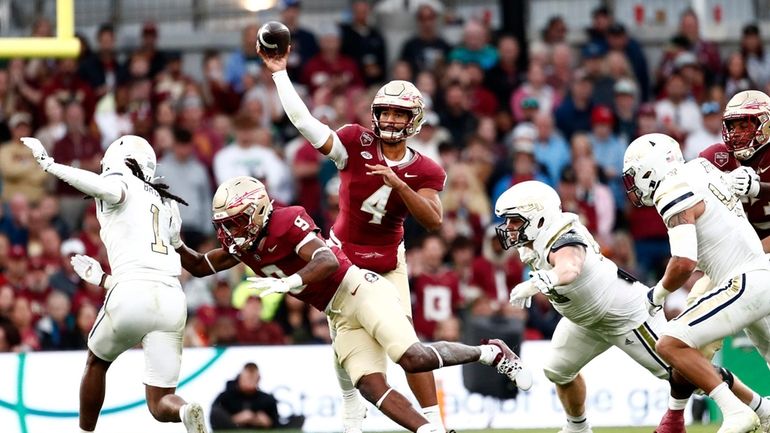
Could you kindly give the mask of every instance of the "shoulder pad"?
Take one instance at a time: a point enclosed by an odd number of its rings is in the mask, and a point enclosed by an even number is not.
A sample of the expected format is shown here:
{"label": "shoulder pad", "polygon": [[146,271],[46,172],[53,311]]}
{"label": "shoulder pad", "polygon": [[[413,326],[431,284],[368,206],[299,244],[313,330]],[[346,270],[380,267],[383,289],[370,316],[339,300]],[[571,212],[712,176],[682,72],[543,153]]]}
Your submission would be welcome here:
{"label": "shoulder pad", "polygon": [[574,230],[569,230],[554,241],[550,249],[552,252],[560,249],[567,246],[580,246],[587,247],[588,243],[583,237]]}

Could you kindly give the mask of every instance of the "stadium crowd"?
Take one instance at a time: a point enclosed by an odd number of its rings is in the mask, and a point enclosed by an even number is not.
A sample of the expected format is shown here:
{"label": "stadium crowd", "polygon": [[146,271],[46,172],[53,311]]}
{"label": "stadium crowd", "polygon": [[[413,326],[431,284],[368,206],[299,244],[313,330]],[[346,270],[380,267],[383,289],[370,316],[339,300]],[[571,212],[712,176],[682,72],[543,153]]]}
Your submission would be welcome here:
{"label": "stadium crowd", "polygon": [[[280,1],[280,20],[293,31],[289,72],[315,117],[335,128],[350,122],[371,125],[370,105],[376,89],[389,78],[413,81],[426,99],[425,122],[419,135],[409,140],[409,146],[439,162],[449,174],[441,198],[445,217],[439,233],[428,233],[409,221],[405,235],[417,333],[426,340],[459,340],[468,316],[499,317],[526,323],[525,339],[550,338],[559,317],[541,294],[527,311],[509,306],[508,290],[523,279],[524,267],[514,251],[502,251],[495,237],[493,206],[497,197],[514,183],[536,178],[558,189],[565,211],[578,213],[600,243],[606,256],[643,280],[654,281],[669,255],[666,230],[653,208],[634,208],[627,203],[621,179],[623,152],[630,141],[644,133],[663,132],[679,139],[687,160],[721,139],[721,113],[729,97],[750,87],[770,93],[770,60],[755,24],[744,26],[739,49],[723,57],[715,43],[701,39],[697,14],[686,10],[658,65],[650,65],[639,41],[605,8],[595,9],[583,45],[567,44],[568,21],[561,16],[552,16],[536,41],[523,41],[497,31],[484,20],[466,19],[461,41],[453,46],[442,37],[442,9],[430,1],[415,9],[415,34],[400,47],[387,47],[399,53],[394,64],[386,61],[386,41],[371,21],[369,1],[352,1],[350,22],[313,33],[300,25],[301,3],[296,0]],[[118,54],[115,31],[109,24],[99,27],[93,48],[83,36],[83,51],[78,59],[11,59],[0,64],[0,191],[0,351],[82,349],[105,296],[104,290],[80,280],[70,264],[72,254],[89,254],[109,269],[93,201],[41,171],[20,137],[39,137],[55,161],[98,172],[104,148],[123,133],[147,137],[158,153],[158,176],[190,204],[181,208],[186,245],[206,252],[217,243],[211,223],[211,191],[224,180],[241,174],[263,179],[277,204],[301,204],[327,233],[338,211],[336,168],[300,136],[285,117],[270,74],[256,55],[257,24],[243,28],[241,48],[233,52],[205,52],[200,81],[183,73],[181,53],[158,49],[158,26],[147,21],[137,50]],[[185,273],[181,276],[188,303],[186,346],[330,343],[325,314],[291,297],[276,295],[262,299],[251,295],[242,282],[249,271],[243,268],[198,280]],[[51,22],[40,18],[33,27],[33,36],[52,36]]]}

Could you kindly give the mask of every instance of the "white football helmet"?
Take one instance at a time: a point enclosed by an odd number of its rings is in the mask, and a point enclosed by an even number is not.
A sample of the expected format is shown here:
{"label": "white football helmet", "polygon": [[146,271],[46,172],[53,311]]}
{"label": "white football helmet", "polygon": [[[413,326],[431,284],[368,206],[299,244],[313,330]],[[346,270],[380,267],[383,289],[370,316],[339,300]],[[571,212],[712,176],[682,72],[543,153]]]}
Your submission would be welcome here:
{"label": "white football helmet", "polygon": [[627,194],[631,202],[637,207],[654,205],[653,197],[656,190],[663,178],[674,169],[685,163],[678,141],[667,135],[658,133],[651,133],[639,137],[632,142],[625,151],[623,169],[623,180]]}
{"label": "white football helmet", "polygon": [[[375,135],[387,142],[398,142],[406,139],[419,133],[424,119],[424,101],[421,93],[411,82],[400,80],[393,80],[381,87],[375,96],[371,107],[371,111],[374,130]],[[399,131],[382,131],[379,125],[380,113],[386,108],[392,108],[404,110],[410,113],[410,117],[405,127]]]}
{"label": "white football helmet", "polygon": [[[738,93],[730,99],[723,115],[723,127],[722,132],[723,140],[729,151],[734,154],[737,159],[744,160],[751,158],[758,150],[770,142],[770,96],[758,90],[746,90]],[[734,130],[735,121],[747,119],[753,125],[747,130],[738,132]]]}
{"label": "white football helmet", "polygon": [[252,177],[246,176],[239,176],[226,181],[219,186],[212,200],[213,222],[219,239],[223,246],[232,252],[247,251],[259,238],[262,231],[267,224],[272,210],[272,203],[262,182]]}
{"label": "white football helmet", "polygon": [[116,169],[116,164],[119,166],[125,165],[125,159],[135,159],[141,168],[143,176],[147,182],[151,182],[155,173],[157,162],[155,153],[152,147],[144,138],[134,135],[123,135],[109,145],[101,161],[102,169],[102,173]]}
{"label": "white football helmet", "polygon": [[[538,235],[549,227],[561,214],[561,201],[556,191],[546,184],[538,181],[525,181],[512,186],[499,197],[495,205],[495,215],[506,219],[496,227],[497,236],[501,246],[505,249],[522,246],[529,242],[534,242]],[[521,226],[517,229],[513,230],[509,228],[509,224],[517,220],[522,221]]]}

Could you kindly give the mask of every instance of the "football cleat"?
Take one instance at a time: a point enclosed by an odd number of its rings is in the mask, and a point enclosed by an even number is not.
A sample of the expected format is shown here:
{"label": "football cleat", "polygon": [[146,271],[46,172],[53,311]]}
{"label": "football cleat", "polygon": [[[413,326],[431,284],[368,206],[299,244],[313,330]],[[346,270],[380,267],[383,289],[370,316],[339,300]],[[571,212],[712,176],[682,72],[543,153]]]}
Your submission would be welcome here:
{"label": "football cleat", "polygon": [[354,401],[348,401],[343,398],[342,405],[343,427],[343,433],[362,433],[362,426],[363,420],[366,416],[367,410],[361,397],[357,396]]}
{"label": "football cleat", "polygon": [[654,433],[685,433],[686,431],[684,421],[684,410],[674,410],[668,409],[664,415]]}
{"label": "football cleat", "polygon": [[717,433],[752,433],[760,431],[760,419],[755,413],[746,407],[745,409],[732,412],[728,414],[724,414],[723,422]]}
{"label": "football cleat", "polygon": [[184,407],[182,421],[186,428],[188,433],[207,433],[207,431],[203,409],[199,403],[187,403]]}
{"label": "football cleat", "polygon": [[495,367],[499,373],[509,378],[520,389],[526,391],[530,389],[533,382],[532,373],[524,365],[520,358],[508,347],[506,343],[499,339],[492,339],[488,340],[483,340],[481,344],[488,344],[496,346],[501,350],[491,365]]}

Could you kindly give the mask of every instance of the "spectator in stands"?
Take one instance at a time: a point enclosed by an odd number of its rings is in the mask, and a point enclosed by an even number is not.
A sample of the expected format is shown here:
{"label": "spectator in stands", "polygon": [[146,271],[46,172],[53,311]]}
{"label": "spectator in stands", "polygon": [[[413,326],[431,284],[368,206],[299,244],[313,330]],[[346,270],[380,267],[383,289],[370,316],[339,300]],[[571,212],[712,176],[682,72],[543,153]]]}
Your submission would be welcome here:
{"label": "spectator in stands", "polygon": [[195,146],[196,157],[209,169],[211,169],[215,155],[222,149],[224,137],[220,137],[213,129],[206,115],[202,97],[196,94],[192,94],[181,99],[178,104],[178,126],[189,131],[193,134],[193,142]]}
{"label": "spectator in stands", "polygon": [[439,11],[435,9],[429,4],[422,4],[418,7],[416,15],[417,33],[405,42],[401,50],[400,59],[407,61],[415,72],[430,71],[435,71],[446,62],[451,47],[443,38],[439,32],[438,23]]}
{"label": "spectator in stands", "polygon": [[384,81],[387,69],[386,60],[386,45],[385,40],[377,28],[370,24],[371,7],[368,0],[352,0],[351,5],[351,11],[352,19],[350,23],[341,25],[341,53],[357,61],[366,86],[378,84]]}
{"label": "spectator in stands", "polygon": [[511,35],[503,35],[498,38],[497,48],[499,59],[498,63],[487,71],[485,77],[485,86],[497,96],[498,100],[498,106],[503,109],[509,112],[511,108],[509,104],[510,98],[513,92],[521,83],[521,71],[519,65],[520,47],[517,39]]}
{"label": "spectator in stands", "polygon": [[608,46],[607,37],[608,32],[614,21],[612,14],[609,8],[604,5],[600,5],[593,10],[591,16],[592,18],[590,27],[586,28],[586,32],[588,40],[588,44],[597,44],[601,51],[605,52]]}
{"label": "spectator in stands", "polygon": [[260,374],[259,369],[255,363],[249,361],[243,368],[236,378],[227,382],[224,392],[220,393],[214,401],[210,413],[210,425],[216,431],[221,430],[244,429],[270,429],[278,426],[277,401],[272,395],[259,390]]}
{"label": "spectator in stands", "polygon": [[214,288],[212,290],[214,301],[214,312],[216,317],[229,317],[227,318],[237,319],[239,311],[232,306],[232,292],[231,287],[225,275],[221,275],[217,274],[215,278]]}
{"label": "spectator in stands", "polygon": [[300,27],[299,22],[301,7],[301,2],[298,0],[280,0],[277,7],[280,11],[281,22],[288,27],[291,33],[291,40],[292,50],[288,59],[287,70],[290,77],[294,81],[299,81],[301,75],[300,73],[310,59],[314,57],[319,51],[319,46],[315,36],[312,32]]}
{"label": "spectator in stands", "polygon": [[[65,121],[67,128],[66,136],[54,144],[51,156],[59,163],[99,173],[102,151],[99,139],[88,128],[83,107],[76,101],[71,101],[66,104],[65,111]],[[83,193],[62,181],[56,180],[56,192],[60,200],[61,215],[70,227],[78,227],[77,223],[89,201],[83,199]]]}
{"label": "spectator in stands", "polygon": [[23,256],[26,256],[25,250],[29,237],[29,233],[28,229],[30,209],[28,199],[23,193],[18,193],[13,195],[2,210],[2,215],[0,215],[0,233],[4,233],[8,238],[11,244],[15,246],[17,245],[22,247]]}
{"label": "spectator in stands", "polygon": [[[84,116],[84,122],[89,123],[93,118],[96,101],[96,96],[89,84],[78,77],[77,72],[77,64],[75,59],[59,59],[56,70],[54,74],[42,88],[42,99],[38,99],[36,103],[54,94],[61,101],[72,102],[80,106]],[[67,115],[65,111],[65,123]]]}
{"label": "spectator in stands", "polygon": [[533,129],[527,128],[517,128],[514,132],[511,143],[512,161],[511,168],[508,175],[504,176],[497,181],[492,190],[491,203],[495,203],[501,194],[512,186],[521,182],[532,180],[537,180],[548,183],[550,179],[537,162],[535,152],[535,147],[536,133]]}
{"label": "spectator in stands", "polygon": [[592,82],[597,83],[605,76],[604,57],[606,53],[597,43],[589,43],[582,48],[581,53],[581,61],[580,66],[581,68]]}
{"label": "spectator in stands", "polygon": [[[134,134],[134,119],[131,112],[129,112],[130,98],[130,88],[126,85],[119,85],[113,92],[102,98],[105,103],[101,107],[95,114],[94,119],[101,135],[101,145],[104,150],[115,140],[124,135]],[[105,97],[107,100],[111,99],[111,104],[106,102]]]}
{"label": "spectator in stands", "polygon": [[737,51],[731,53],[726,60],[723,86],[725,90],[725,94],[728,99],[742,91],[754,89],[755,85],[749,77],[745,61],[741,52]]}
{"label": "spectator in stands", "polygon": [[487,227],[482,237],[482,253],[473,260],[471,284],[481,289],[481,294],[495,304],[495,310],[508,303],[511,288],[522,281],[524,266],[518,257],[515,249],[504,250],[497,239],[495,225]]}
{"label": "spectator in stands", "polygon": [[4,275],[4,284],[5,284],[13,288],[15,293],[18,295],[26,288],[26,276],[28,269],[28,263],[26,253],[26,249],[20,245],[12,245],[9,250]]}
{"label": "spectator in stands", "polygon": [[[595,210],[596,216],[596,228],[593,232],[598,242],[602,245],[611,245],[612,241],[612,231],[615,225],[616,208],[616,204],[612,191],[605,185],[599,183],[598,174],[598,167],[594,159],[589,156],[584,156],[575,159],[573,165],[575,170],[577,185],[577,193],[580,200],[586,203]],[[622,208],[623,204],[617,205],[617,207]]]}
{"label": "spectator in stands", "polygon": [[590,136],[593,153],[597,163],[605,177],[607,184],[612,189],[615,200],[615,205],[619,208],[625,207],[626,195],[622,180],[623,160],[626,144],[621,142],[617,135],[613,132],[614,122],[614,116],[611,109],[605,106],[597,106],[592,110],[591,119],[592,130]]}
{"label": "spectator in stands", "polygon": [[30,307],[37,320],[46,313],[46,305],[48,296],[53,291],[49,283],[49,277],[46,272],[44,263],[37,257],[29,257],[27,271],[25,278],[25,288],[21,290],[19,294],[27,298],[30,302]]}
{"label": "spectator in stands", "polygon": [[21,338],[17,328],[14,325],[10,319],[0,316],[0,353],[7,352],[20,351]]}
{"label": "spectator in stands", "polygon": [[28,148],[21,143],[20,138],[30,136],[32,131],[31,126],[32,119],[28,113],[19,112],[12,115],[8,123],[11,130],[11,139],[0,146],[0,172],[2,176],[2,201],[7,201],[16,194],[23,194],[31,203],[37,203],[45,193],[48,176],[38,165]]}
{"label": "spectator in stands", "polygon": [[262,300],[257,296],[249,296],[241,308],[237,328],[237,340],[239,344],[248,345],[280,345],[286,343],[286,339],[280,326],[276,323],[263,321],[261,317],[262,311]]}
{"label": "spectator in stands", "polygon": [[549,185],[555,185],[559,178],[561,170],[567,165],[570,159],[570,151],[567,143],[561,134],[554,129],[554,120],[551,112],[541,112],[534,118],[534,123],[537,133],[534,149],[535,161],[543,167],[549,179]]}
{"label": "spectator in stands", "polygon": [[654,103],[644,103],[639,106],[637,113],[637,124],[638,128],[636,133],[633,138],[646,134],[660,131],[661,127],[658,121],[655,105]]}
{"label": "spectator in stands", "polygon": [[549,18],[545,26],[541,31],[541,37],[543,42],[548,46],[554,46],[554,45],[566,42],[566,38],[568,31],[566,23],[561,15],[554,15]]}
{"label": "spectator in stands", "polygon": [[231,53],[228,57],[224,73],[224,79],[236,92],[241,93],[245,91],[244,77],[250,74],[255,74],[261,68],[259,59],[256,50],[258,27],[256,24],[249,24],[244,27],[241,33],[241,46],[238,50]]}
{"label": "spectator in stands", "polygon": [[[237,111],[240,103],[240,96],[236,90],[235,85],[227,80],[223,63],[219,52],[211,50],[205,52],[202,63],[203,65],[203,91],[206,99],[210,101],[214,111],[222,113],[232,114]],[[167,115],[165,117],[168,119],[176,113],[166,111]],[[168,102],[164,108],[169,111],[172,106]],[[156,109],[156,118],[161,109],[159,105]],[[242,84],[241,80],[242,76],[238,76],[237,84]],[[168,126],[173,126],[173,121],[164,123]]]}
{"label": "spectator in stands", "polygon": [[96,52],[92,53],[81,60],[78,70],[79,76],[89,84],[95,91],[97,99],[112,91],[118,83],[125,80],[125,72],[118,59],[115,45],[115,32],[112,24],[105,23],[100,25],[97,31],[96,38],[98,46]]}
{"label": "spectator in stands", "polygon": [[696,56],[699,64],[703,66],[707,72],[709,81],[720,75],[722,70],[722,64],[720,58],[719,49],[716,43],[702,39],[700,32],[698,15],[691,9],[687,9],[681,14],[679,24],[678,35],[684,37],[689,43],[689,50],[693,52]]}
{"label": "spectator in stands", "polygon": [[433,233],[424,237],[420,245],[422,261],[422,265],[419,274],[415,274],[410,285],[414,297],[413,310],[413,322],[417,333],[421,340],[434,341],[434,334],[437,324],[448,319],[454,315],[462,305],[462,300],[459,290],[459,280],[457,275],[442,263],[446,252],[446,245],[444,239],[440,235]]}
{"label": "spectator in stands", "polygon": [[464,85],[466,89],[466,93],[471,100],[470,109],[476,116],[492,116],[497,112],[498,106],[497,96],[484,86],[484,72],[478,64],[474,63],[467,63],[463,69]]}
{"label": "spectator in stands", "polygon": [[10,318],[14,326],[18,331],[21,340],[19,350],[22,351],[28,351],[41,350],[40,339],[34,325],[35,325],[36,315],[33,313],[29,299],[23,296],[16,296]]}
{"label": "spectator in stands", "polygon": [[448,169],[446,186],[441,195],[444,217],[443,223],[452,225],[457,236],[464,236],[473,239],[480,239],[491,215],[491,206],[483,184],[479,180],[469,166],[463,163],[454,165]]}
{"label": "spectator in stands", "polygon": [[473,270],[472,266],[475,257],[481,246],[474,241],[467,237],[461,236],[457,236],[449,245],[449,265],[458,277],[460,294],[466,303],[471,303],[481,294],[480,288],[472,284]]}
{"label": "spectator in stands", "polygon": [[530,63],[527,75],[527,80],[514,91],[509,102],[511,108],[514,115],[515,120],[520,121],[525,120],[521,108],[521,102],[528,97],[532,97],[537,99],[540,113],[551,113],[554,107],[560,103],[559,96],[551,86],[546,83],[546,74],[543,66],[537,63]]}
{"label": "spectator in stands", "polygon": [[45,124],[35,132],[35,137],[39,139],[44,146],[47,152],[51,153],[54,145],[58,141],[63,138],[66,133],[66,126],[63,117],[64,110],[60,101],[55,95],[49,95],[43,102],[43,109],[45,117]]}
{"label": "spectator in stands", "polygon": [[616,51],[624,54],[631,66],[636,81],[639,85],[641,101],[647,101],[650,96],[650,80],[648,63],[641,45],[636,39],[630,37],[624,25],[620,23],[614,23],[608,28],[607,37],[608,46],[610,51]]}
{"label": "spectator in stands", "polygon": [[[562,171],[557,190],[562,203],[562,210],[565,212],[570,212],[578,215],[582,224],[586,226],[591,233],[595,233],[598,225],[596,208],[592,202],[587,201],[587,195],[582,192],[578,185],[576,170],[572,165],[569,165]],[[575,159],[586,158],[591,158],[586,156],[576,156]],[[574,137],[579,137],[583,134],[578,134]]]}
{"label": "spectator in stands", "polygon": [[449,61],[457,61],[464,64],[469,63],[477,63],[485,72],[493,67],[498,61],[498,54],[494,47],[489,44],[489,37],[488,30],[481,22],[474,20],[470,20],[465,25],[463,29],[463,36],[461,44],[454,48],[449,54]]}
{"label": "spectator in stands", "polygon": [[444,92],[444,108],[439,112],[440,124],[448,130],[452,138],[452,143],[461,149],[466,138],[475,131],[477,124],[477,119],[469,109],[469,99],[462,85],[458,83],[450,83]]}
{"label": "spectator in stands", "polygon": [[557,128],[564,134],[565,138],[569,140],[575,132],[588,131],[591,129],[591,111],[593,107],[592,99],[593,89],[593,84],[589,77],[582,71],[578,69],[575,73],[574,79],[571,84],[570,93],[555,110],[555,119]]}
{"label": "spectator in stands", "polygon": [[683,145],[683,155],[687,161],[697,158],[701,151],[714,144],[722,143],[722,110],[720,104],[714,101],[710,101],[701,104],[701,112],[703,116],[703,127],[688,135]]}
{"label": "spectator in stands", "polygon": [[749,78],[760,90],[770,83],[770,55],[767,54],[762,41],[759,28],[756,24],[750,24],[743,27],[741,42],[741,51],[745,60]]}
{"label": "spectator in stands", "polygon": [[203,164],[195,157],[192,136],[189,131],[178,128],[174,130],[174,143],[171,150],[159,160],[156,175],[165,177],[164,182],[178,195],[186,200],[189,206],[180,206],[180,213],[182,220],[182,236],[186,244],[195,250],[207,235],[212,234],[211,215],[211,201],[212,195],[210,178]]}
{"label": "spectator in stands", "polygon": [[141,29],[140,46],[138,51],[142,52],[144,56],[146,56],[149,62],[149,76],[153,78],[166,67],[168,59],[167,53],[164,52],[158,49],[157,44],[159,36],[158,27],[154,21],[145,21]]}
{"label": "spectator in stands", "polygon": [[326,314],[312,307],[308,312],[311,334],[312,339],[307,342],[310,344],[324,344],[328,345],[332,343],[331,333]]}
{"label": "spectator in stands", "polygon": [[622,79],[615,82],[614,89],[614,101],[613,106],[616,119],[616,130],[619,140],[624,144],[630,143],[633,139],[637,137],[638,121],[637,117],[638,97],[637,87],[633,80],[629,79]]}
{"label": "spectator in stands", "polygon": [[235,133],[235,138],[234,142],[217,153],[214,159],[214,174],[217,184],[236,176],[253,176],[257,178],[264,178],[274,197],[282,203],[291,203],[293,196],[293,181],[289,167],[273,150],[269,131],[261,128],[252,119],[240,114],[233,122]]}
{"label": "spectator in stands", "polygon": [[56,291],[51,291],[46,299],[46,313],[37,323],[36,328],[40,336],[42,350],[61,350],[73,348],[74,342],[76,336],[75,323],[74,317],[70,314],[71,306],[70,300],[66,294]]}
{"label": "spectator in stands", "polygon": [[52,274],[49,281],[52,288],[67,294],[71,299],[78,289],[83,283],[73,268],[70,261],[75,254],[85,255],[85,247],[80,239],[74,238],[65,240],[61,245],[60,249],[62,268]]}
{"label": "spectator in stands", "polygon": [[666,83],[666,97],[656,102],[655,109],[658,121],[666,133],[679,141],[683,141],[687,134],[697,131],[702,128],[702,119],[699,107],[693,99],[688,96],[688,90],[684,79],[680,73],[673,73],[668,79]]}
{"label": "spectator in stands", "polygon": [[344,94],[353,89],[364,87],[364,81],[356,61],[340,52],[341,44],[340,32],[339,28],[331,26],[324,29],[319,35],[319,53],[313,57],[303,66],[299,81],[308,87],[311,95],[321,87],[325,87],[333,94]]}
{"label": "spectator in stands", "polygon": [[9,318],[12,310],[16,295],[13,288],[10,286],[5,284],[4,277],[0,277],[3,281],[2,285],[0,285],[0,317]]}
{"label": "spectator in stands", "polygon": [[440,143],[450,140],[449,131],[440,125],[439,117],[434,111],[427,111],[424,117],[425,119],[419,134],[410,139],[409,146],[416,151],[440,164],[441,162],[439,155],[439,147]]}
{"label": "spectator in stands", "polygon": [[97,308],[93,305],[89,303],[84,303],[75,308],[75,329],[71,332],[70,337],[67,342],[66,348],[74,350],[83,350],[87,349],[87,343],[88,337],[97,317]]}

